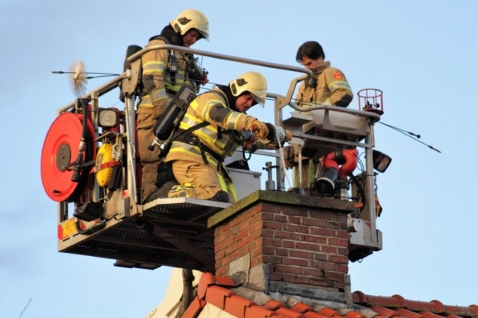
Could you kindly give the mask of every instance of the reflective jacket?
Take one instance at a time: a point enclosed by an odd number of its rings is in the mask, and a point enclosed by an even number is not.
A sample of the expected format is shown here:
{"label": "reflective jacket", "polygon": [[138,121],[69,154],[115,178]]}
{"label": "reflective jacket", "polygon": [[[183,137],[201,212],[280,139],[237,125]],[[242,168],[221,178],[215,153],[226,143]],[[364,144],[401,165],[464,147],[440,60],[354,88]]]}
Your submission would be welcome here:
{"label": "reflective jacket", "polygon": [[345,75],[338,69],[330,66],[330,62],[327,61],[313,69],[313,76],[317,78],[317,87],[315,88],[310,87],[308,82],[304,81],[301,85],[298,93],[296,97],[297,104],[302,106],[316,104],[341,106],[346,107],[349,105],[353,98],[353,94],[350,86],[346,79]]}
{"label": "reflective jacket", "polygon": [[[143,69],[142,78],[143,88],[140,106],[149,107],[164,105],[169,103],[171,98],[167,95],[174,95],[180,89],[183,84],[187,83],[194,86],[192,82],[187,79],[187,67],[190,55],[174,50],[160,49],[162,50],[154,50],[147,53],[142,56],[142,65]],[[154,37],[149,42],[145,48],[153,46],[167,44],[164,38]],[[177,63],[177,71],[172,73],[170,64],[171,60],[169,56],[171,54],[175,56]]]}
{"label": "reflective jacket", "polygon": [[182,138],[173,142],[165,161],[182,160],[195,161],[193,162],[204,163],[204,154],[197,142],[204,146],[207,162],[216,165],[225,158],[232,155],[239,144],[239,142],[236,137],[239,131],[248,129],[256,119],[243,113],[231,110],[228,105],[226,95],[219,90],[215,89],[200,95],[192,101],[185,115],[180,123],[180,132],[207,121],[209,125],[189,132],[186,137]]}

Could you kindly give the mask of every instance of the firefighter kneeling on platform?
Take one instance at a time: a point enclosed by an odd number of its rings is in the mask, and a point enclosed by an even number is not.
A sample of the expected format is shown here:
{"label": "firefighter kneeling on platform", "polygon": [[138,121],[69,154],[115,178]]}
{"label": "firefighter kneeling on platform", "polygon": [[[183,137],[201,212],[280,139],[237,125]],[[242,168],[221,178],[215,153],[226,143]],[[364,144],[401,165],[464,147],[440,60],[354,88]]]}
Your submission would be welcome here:
{"label": "firefighter kneeling on platform", "polygon": [[237,147],[243,143],[252,142],[243,138],[245,132],[253,132],[252,137],[256,136],[260,142],[278,144],[291,140],[291,133],[268,123],[264,123],[253,117],[245,114],[248,109],[257,104],[263,107],[266,96],[267,84],[265,78],[258,72],[247,72],[230,82],[228,86],[219,85],[211,90],[196,97],[189,106],[179,125],[178,137],[172,142],[171,147],[165,159],[166,164],[171,163],[174,176],[179,184],[173,187],[168,194],[168,197],[187,197],[233,203],[237,201],[237,195],[230,177],[222,164],[225,158],[232,155]]}

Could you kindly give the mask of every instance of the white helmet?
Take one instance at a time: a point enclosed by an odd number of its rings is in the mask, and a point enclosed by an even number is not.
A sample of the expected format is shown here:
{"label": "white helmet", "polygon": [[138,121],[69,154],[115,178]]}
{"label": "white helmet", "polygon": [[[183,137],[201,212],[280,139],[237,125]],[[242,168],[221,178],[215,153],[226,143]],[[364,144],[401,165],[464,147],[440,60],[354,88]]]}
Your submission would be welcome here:
{"label": "white helmet", "polygon": [[209,40],[209,25],[208,20],[205,15],[201,12],[197,10],[193,9],[189,9],[181,12],[177,17],[177,18],[170,22],[170,24],[176,32],[181,33],[179,34],[184,35],[191,29],[196,29],[205,39]]}
{"label": "white helmet", "polygon": [[265,102],[267,91],[267,85],[266,80],[263,75],[257,72],[247,72],[244,73],[236,79],[231,81],[229,84],[233,96],[237,97],[238,96],[245,92],[249,92],[256,102],[263,108]]}

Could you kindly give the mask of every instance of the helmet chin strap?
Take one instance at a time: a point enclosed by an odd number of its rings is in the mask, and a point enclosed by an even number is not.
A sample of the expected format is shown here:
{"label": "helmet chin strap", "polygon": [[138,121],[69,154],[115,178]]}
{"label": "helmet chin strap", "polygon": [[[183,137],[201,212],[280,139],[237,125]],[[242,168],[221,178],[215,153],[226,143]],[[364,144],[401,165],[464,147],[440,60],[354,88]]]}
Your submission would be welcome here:
{"label": "helmet chin strap", "polygon": [[230,87],[227,85],[217,85],[218,88],[226,94],[224,95],[226,95],[229,108],[235,111],[239,111],[238,110],[235,105],[236,101],[238,97],[234,97],[232,94]]}

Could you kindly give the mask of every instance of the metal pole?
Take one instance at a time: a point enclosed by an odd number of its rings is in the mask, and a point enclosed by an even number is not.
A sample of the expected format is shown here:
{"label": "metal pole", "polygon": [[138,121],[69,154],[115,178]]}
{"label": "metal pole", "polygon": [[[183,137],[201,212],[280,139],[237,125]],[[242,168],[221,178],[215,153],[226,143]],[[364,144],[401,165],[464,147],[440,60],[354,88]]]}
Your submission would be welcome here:
{"label": "metal pole", "polygon": [[371,241],[372,242],[377,244],[376,227],[375,203],[374,180],[373,164],[372,155],[372,146],[374,142],[373,133],[373,123],[371,123],[371,132],[366,138],[366,142],[368,145],[365,149],[366,173],[366,187],[365,192],[367,200],[368,212],[368,216],[370,221]]}
{"label": "metal pole", "polygon": [[302,189],[303,189],[302,170],[302,146],[300,145],[298,145],[298,165],[299,184],[299,192],[301,188]]}
{"label": "metal pole", "polygon": [[182,46],[170,45],[156,45],[144,49],[134,54],[127,58],[126,62],[126,66],[131,63],[138,59],[143,55],[148,52],[154,50],[172,50],[204,56],[211,57],[219,59],[247,64],[262,66],[270,68],[299,72],[307,74],[312,75],[312,71],[309,70],[303,67],[298,67],[282,64],[267,62],[263,61],[244,58],[228,55],[204,51],[187,48]]}
{"label": "metal pole", "polygon": [[[280,191],[285,191],[284,180],[285,179],[284,168],[281,164],[281,160],[280,156],[281,156],[280,150],[276,150],[276,153],[278,153],[278,157],[276,157],[275,164],[279,167],[276,172],[277,186],[277,190]],[[274,99],[274,106],[275,110],[274,115],[275,125],[283,127],[282,126],[282,111],[280,108],[280,102],[278,98],[276,98],[280,96],[272,96]]]}
{"label": "metal pole", "polygon": [[127,151],[127,187],[130,193],[130,195],[137,204],[138,202],[136,184],[136,156],[135,152],[136,148],[135,141],[135,119],[134,100],[134,96],[128,96],[125,98],[124,111],[126,123],[126,133],[127,141],[126,145]]}
{"label": "metal pole", "polygon": [[[91,95],[91,114],[92,124],[94,128],[95,135],[93,136],[95,145],[95,148],[98,149],[99,145],[99,141],[95,140],[99,135],[98,129],[99,111],[98,98],[99,96],[97,92],[92,92]],[[92,196],[92,201],[97,202],[100,198],[100,187],[95,177],[94,179],[94,184]]]}

